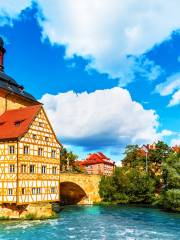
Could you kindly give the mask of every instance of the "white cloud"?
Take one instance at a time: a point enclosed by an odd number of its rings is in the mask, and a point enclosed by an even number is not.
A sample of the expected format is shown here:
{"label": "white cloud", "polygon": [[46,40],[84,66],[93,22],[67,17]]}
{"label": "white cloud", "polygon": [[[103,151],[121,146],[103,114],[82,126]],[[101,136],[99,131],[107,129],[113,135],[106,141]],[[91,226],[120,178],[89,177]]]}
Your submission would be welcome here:
{"label": "white cloud", "polygon": [[156,86],[156,90],[155,91],[159,93],[162,96],[166,96],[171,94],[175,91],[180,88],[180,73],[179,73],[177,74],[176,74],[172,76],[170,76],[167,80]]}
{"label": "white cloud", "polygon": [[168,105],[168,107],[170,107],[180,104],[180,90],[178,90],[178,91],[174,93]]}
{"label": "white cloud", "polygon": [[[154,110],[145,110],[142,105],[132,100],[128,91],[124,89],[116,87],[108,90],[98,90],[92,93],[88,93],[84,92],[80,94],[77,94],[73,92],[61,93],[55,95],[45,94],[40,100],[44,105],[47,112],[51,120],[60,139],[66,144],[81,146],[87,149],[93,149],[107,147],[114,149],[122,147],[127,144],[142,143],[152,142],[162,137],[157,131],[158,126],[159,124],[157,115]],[[163,136],[167,135],[170,132],[164,132]]]}
{"label": "white cloud", "polygon": [[171,99],[168,105],[168,107],[171,107],[180,104],[180,73],[178,73],[174,75],[169,77],[167,80],[160,84],[156,86],[155,92],[157,92],[162,96],[172,95]]}
{"label": "white cloud", "polygon": [[177,133],[170,130],[165,129],[161,131],[158,135],[159,135],[159,139],[163,139],[163,137],[168,137],[176,134]]}
{"label": "white cloud", "polygon": [[[144,63],[138,61],[138,57],[150,50],[156,44],[160,43],[169,37],[172,32],[180,27],[180,17],[179,13],[180,5],[180,0],[175,0],[171,1],[167,0],[145,0],[147,1],[131,0],[78,0],[74,1],[70,0],[53,0],[53,4],[46,0],[35,0],[42,11],[43,15],[43,19],[39,17],[39,22],[42,27],[44,37],[48,37],[53,45],[55,43],[66,46],[66,57],[70,58],[76,55],[82,56],[83,58],[90,59],[88,69],[95,69],[102,73],[107,73],[111,78],[120,78],[120,85],[125,85],[133,79],[136,71],[144,77],[152,80],[157,78],[161,72],[160,67],[155,65],[155,63],[147,59]],[[0,11],[0,25],[10,22],[11,19],[18,17],[22,10],[31,5],[32,0],[1,0]],[[132,55],[136,58],[129,58],[128,55]]]}
{"label": "white cloud", "polygon": [[21,12],[23,10],[29,6],[31,5],[31,0],[0,0],[0,26],[1,26],[5,24],[11,24],[11,19],[15,18],[19,17],[18,16]]}
{"label": "white cloud", "polygon": [[[44,36],[49,38],[52,44],[55,43],[66,45],[66,57],[72,57],[76,55],[91,59],[89,68],[95,68],[100,72],[107,73],[112,77],[122,78],[120,82],[122,85],[132,80],[134,74],[133,69],[134,63],[131,58],[127,58],[127,55],[139,56],[152,48],[156,44],[160,43],[169,37],[173,30],[180,28],[180,16],[179,12],[180,6],[180,0],[175,0],[171,1],[167,0],[148,0],[144,1],[134,0],[85,0],[78,0],[74,1],[70,0],[54,0],[52,5],[46,0],[37,0],[46,20],[40,20]],[[153,73],[156,71],[152,69]]]}

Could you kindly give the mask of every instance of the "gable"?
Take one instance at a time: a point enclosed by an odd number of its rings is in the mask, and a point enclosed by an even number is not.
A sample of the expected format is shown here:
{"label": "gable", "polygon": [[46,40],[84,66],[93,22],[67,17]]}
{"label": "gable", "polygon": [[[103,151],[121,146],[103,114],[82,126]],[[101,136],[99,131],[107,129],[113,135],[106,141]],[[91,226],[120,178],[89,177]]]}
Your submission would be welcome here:
{"label": "gable", "polygon": [[44,110],[42,106],[40,110],[37,114],[29,127],[28,131],[27,132],[20,140],[22,142],[31,143],[35,143],[41,145],[48,145],[56,147],[61,147],[61,143],[58,140],[52,127]]}

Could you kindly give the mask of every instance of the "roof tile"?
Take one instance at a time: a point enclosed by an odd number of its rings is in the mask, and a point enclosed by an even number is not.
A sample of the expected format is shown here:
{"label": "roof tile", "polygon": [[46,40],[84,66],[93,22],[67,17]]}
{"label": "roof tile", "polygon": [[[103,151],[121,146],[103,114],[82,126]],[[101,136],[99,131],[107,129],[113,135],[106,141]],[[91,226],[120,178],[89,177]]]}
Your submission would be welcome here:
{"label": "roof tile", "polygon": [[30,125],[35,117],[41,108],[43,106],[39,104],[37,105],[31,106],[17,109],[13,110],[9,110],[0,116],[0,140],[5,140],[16,139],[24,135],[28,130]]}

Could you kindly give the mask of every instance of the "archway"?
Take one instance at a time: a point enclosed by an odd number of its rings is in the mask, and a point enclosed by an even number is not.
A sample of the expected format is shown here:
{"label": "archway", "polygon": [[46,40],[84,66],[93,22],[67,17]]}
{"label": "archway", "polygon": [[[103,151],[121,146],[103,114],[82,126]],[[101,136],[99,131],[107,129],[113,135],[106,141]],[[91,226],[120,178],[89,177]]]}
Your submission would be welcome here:
{"label": "archway", "polygon": [[72,205],[77,204],[81,202],[82,202],[87,199],[87,196],[84,190],[78,185],[72,182],[61,182],[60,187],[60,194],[61,204],[66,205]]}

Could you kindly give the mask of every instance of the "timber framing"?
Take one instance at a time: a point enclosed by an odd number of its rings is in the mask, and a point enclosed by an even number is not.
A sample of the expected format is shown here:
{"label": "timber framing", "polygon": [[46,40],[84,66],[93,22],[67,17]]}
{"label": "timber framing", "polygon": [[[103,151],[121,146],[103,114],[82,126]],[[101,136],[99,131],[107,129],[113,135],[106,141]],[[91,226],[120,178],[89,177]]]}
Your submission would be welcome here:
{"label": "timber framing", "polygon": [[[25,130],[23,134],[21,134],[16,138],[0,139],[0,204],[7,203],[21,205],[32,203],[47,202],[56,202],[60,200],[60,157],[61,145],[56,136],[45,112],[41,105]],[[27,109],[27,107],[21,109],[22,111]]]}

